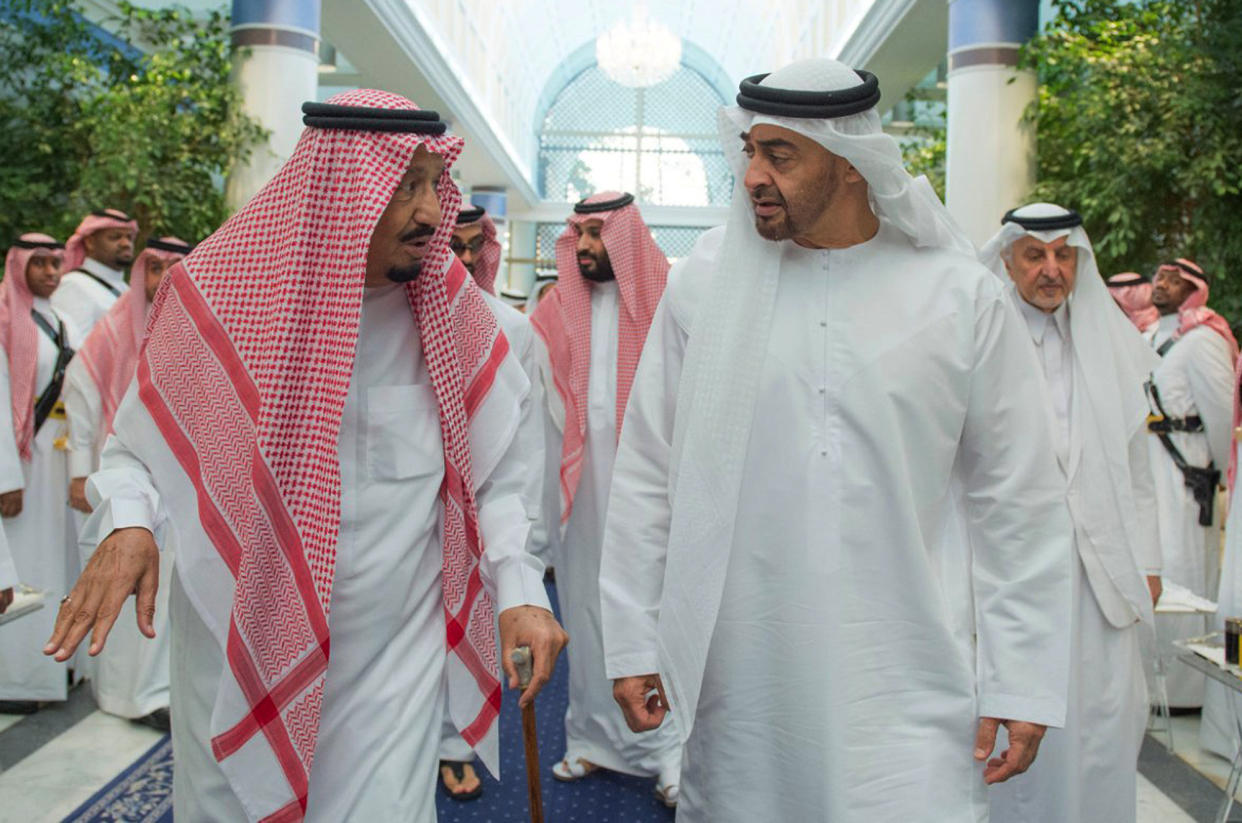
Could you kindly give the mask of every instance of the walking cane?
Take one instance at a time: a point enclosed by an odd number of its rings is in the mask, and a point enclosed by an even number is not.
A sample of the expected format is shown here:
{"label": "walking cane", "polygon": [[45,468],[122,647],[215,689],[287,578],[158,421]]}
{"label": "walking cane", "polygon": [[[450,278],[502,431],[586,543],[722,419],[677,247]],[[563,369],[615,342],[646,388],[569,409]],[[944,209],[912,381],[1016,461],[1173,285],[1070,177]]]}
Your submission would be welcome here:
{"label": "walking cane", "polygon": [[[531,823],[543,823],[543,815],[538,746],[534,705],[533,701],[522,709],[522,721],[528,789],[528,798]],[[519,688],[524,691],[530,684],[532,677],[533,663],[531,651],[528,646],[521,646],[512,651],[511,658],[517,670],[519,681]]]}

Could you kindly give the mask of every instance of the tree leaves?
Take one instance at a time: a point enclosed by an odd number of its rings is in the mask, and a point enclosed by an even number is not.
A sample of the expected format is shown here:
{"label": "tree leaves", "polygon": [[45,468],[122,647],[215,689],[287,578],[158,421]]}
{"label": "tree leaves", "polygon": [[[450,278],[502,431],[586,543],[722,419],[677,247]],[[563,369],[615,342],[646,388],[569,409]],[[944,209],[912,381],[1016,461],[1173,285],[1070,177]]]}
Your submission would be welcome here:
{"label": "tree leaves", "polygon": [[124,208],[137,218],[142,233],[172,233],[194,242],[212,232],[227,218],[222,180],[266,135],[241,109],[240,91],[232,84],[227,15],[221,10],[197,18],[184,8],[146,9],[118,2],[119,15],[99,29],[86,22],[73,3],[62,0],[10,0],[0,7],[0,157],[0,237],[11,237],[23,231],[42,230],[64,239],[88,210],[106,207]]}

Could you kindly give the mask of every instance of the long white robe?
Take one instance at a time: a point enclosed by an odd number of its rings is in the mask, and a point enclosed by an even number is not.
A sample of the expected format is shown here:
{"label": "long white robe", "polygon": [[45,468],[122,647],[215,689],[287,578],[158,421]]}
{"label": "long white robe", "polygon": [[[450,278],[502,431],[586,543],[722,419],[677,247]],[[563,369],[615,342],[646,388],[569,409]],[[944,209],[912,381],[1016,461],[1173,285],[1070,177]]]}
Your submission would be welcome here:
{"label": "long white robe", "polygon": [[[654,733],[640,735],[630,731],[612,695],[612,684],[605,671],[601,623],[599,587],[600,561],[606,514],[617,444],[616,419],[617,368],[620,297],[617,282],[591,283],[591,327],[586,429],[582,470],[573,509],[563,531],[555,563],[562,618],[574,648],[569,655],[569,701],[565,718],[566,740],[565,756],[572,764],[579,759],[625,774],[660,777],[662,783],[673,785],[679,783],[681,744],[671,723]],[[558,430],[547,451],[556,455],[558,476],[562,433]],[[549,412],[550,418],[563,420],[564,412]],[[550,403],[560,406],[558,395],[549,397]]]}
{"label": "long white robe", "polygon": [[[1232,405],[1234,376],[1232,354],[1224,338],[1203,325],[1190,331],[1168,351],[1152,377],[1167,415],[1178,418],[1197,414],[1202,420],[1206,431],[1198,433],[1171,432],[1170,438],[1189,464],[1205,468],[1211,459],[1223,477],[1228,465],[1232,420]],[[1198,525],[1199,509],[1179,470],[1157,437],[1149,436],[1149,451],[1157,495],[1164,575],[1166,579],[1186,587],[1200,596],[1213,597],[1218,588],[1221,507],[1216,507],[1214,524],[1208,528]],[[1202,705],[1205,681],[1202,675],[1172,660],[1171,641],[1204,634],[1208,627],[1205,617],[1195,615],[1157,615],[1156,623],[1158,642],[1171,661],[1166,667],[1169,702],[1172,707],[1196,707]],[[1159,345],[1163,337],[1158,332],[1155,343]]]}
{"label": "long white robe", "polygon": [[[134,600],[128,599],[122,607],[103,652],[94,658],[83,658],[93,696],[100,709],[114,715],[127,718],[139,718],[169,705],[169,647],[170,641],[168,600],[173,576],[174,556],[170,549],[161,555],[160,583],[154,620],[155,639],[147,639],[137,628]],[[74,358],[67,370],[63,395],[68,425],[68,465],[70,478],[87,477],[99,467],[99,454],[107,435],[102,423],[102,408],[99,390],[80,358]],[[71,560],[76,571],[84,568],[103,536],[83,527],[87,519],[79,512],[70,510],[71,527],[77,535],[77,556]]]}
{"label": "long white robe", "polygon": [[[444,467],[438,408],[404,290],[396,285],[366,292],[356,356],[338,442],[341,473],[341,517],[330,620],[332,643],[306,817],[307,821],[394,820],[433,823],[437,755],[444,701],[445,633],[440,575],[440,488]],[[187,554],[186,546],[206,544],[189,482],[158,490],[124,438],[127,432],[156,430],[132,388],[117,415],[116,433],[105,448],[100,471],[87,483],[99,517],[111,526],[143,525],[182,547],[171,597],[173,738],[178,760],[174,786],[175,814],[179,820],[241,820],[249,817],[209,751],[209,725],[224,664],[219,636],[208,625],[226,619],[231,606],[232,580],[219,556]],[[521,515],[528,480],[520,424],[513,444],[477,493],[486,550],[480,572],[500,611],[522,604],[549,607],[542,585],[542,564],[524,551],[530,525]],[[146,445],[156,460],[176,462],[170,451]]]}
{"label": "long white robe", "polygon": [[91,258],[86,258],[81,267],[110,284],[116,293],[90,277],[78,271],[66,272],[51,299],[52,307],[71,320],[83,340],[117,299],[128,290],[123,271],[111,268]]}
{"label": "long white robe", "polygon": [[[1225,532],[1224,555],[1218,595],[1218,610],[1210,621],[1212,631],[1223,631],[1225,618],[1239,615],[1242,608],[1242,499],[1238,491],[1240,484],[1236,484],[1229,508]],[[1239,734],[1234,712],[1242,712],[1242,702],[1236,694],[1215,681],[1207,681],[1200,728],[1200,744],[1204,749],[1231,760],[1239,743]],[[1233,446],[1242,458],[1242,442],[1235,442]]]}
{"label": "long white robe", "polygon": [[[511,307],[489,292],[481,290],[482,296],[498,320],[514,354],[518,359],[531,383],[530,405],[534,412],[523,421],[524,430],[519,448],[523,450],[521,460],[527,468],[525,498],[528,518],[533,522],[529,550],[543,562],[545,556],[536,549],[547,544],[541,535],[545,530],[541,514],[540,495],[542,491],[544,458],[544,433],[542,415],[537,412],[542,408],[541,389],[538,373],[538,350],[542,346],[526,315]],[[468,743],[463,739],[450,718],[446,706],[442,722],[439,756],[441,760],[468,762],[474,759],[474,752]]]}
{"label": "long white robe", "polygon": [[[1080,554],[1088,539],[1075,521],[1074,606],[1069,629],[1072,646],[1066,722],[1064,728],[1047,730],[1036,760],[1026,775],[991,788],[991,819],[1000,823],[1134,823],[1137,815],[1137,760],[1146,722],[1147,698],[1141,655],[1141,631],[1150,631],[1151,609],[1142,610],[1148,626],[1135,622],[1121,629],[1108,621],[1090,582]],[[1093,476],[1078,478],[1080,484],[1113,484],[1107,472],[1092,471],[1099,463],[1081,458],[1082,450],[1100,451],[1101,444],[1084,442],[1083,437],[1094,430],[1087,415],[1082,369],[1077,364],[1068,317],[1072,308],[1066,303],[1052,316],[1016,299],[1041,361],[1051,406],[1058,462],[1064,471],[1090,472]],[[1131,551],[1144,550],[1144,554],[1108,570],[1111,576],[1128,578],[1128,589],[1143,591],[1142,571],[1158,573],[1159,545],[1153,534],[1156,507],[1144,431],[1135,431],[1128,450],[1133,487],[1115,490],[1117,498],[1134,497],[1135,508],[1144,519],[1134,533],[1151,537],[1141,546],[1130,546]],[[1125,431],[1126,421],[1118,419],[1108,433]],[[1071,518],[1080,510],[1071,507]]]}
{"label": "long white robe", "polygon": [[[24,583],[48,592],[45,607],[31,616],[0,628],[0,700],[60,701],[67,697],[66,666],[42,655],[42,648],[52,633],[57,612],[56,604],[76,579],[76,551],[69,522],[66,452],[54,444],[65,435],[65,420],[49,417],[34,438],[30,463],[19,459],[12,423],[8,359],[0,353],[0,492],[23,488],[23,510],[18,516],[5,519],[3,524],[14,560]],[[57,354],[55,345],[40,328],[38,338],[35,399],[50,382]],[[58,316],[46,299],[35,298],[34,307],[55,326]],[[66,319],[65,328],[71,347],[80,342],[72,323]]]}
{"label": "long white robe", "polygon": [[[698,573],[668,549],[677,392],[694,315],[716,262],[703,242],[675,268],[649,334],[628,406],[613,481],[601,577],[606,663],[610,678],[659,670],[680,728],[688,730],[678,821],[978,821],[986,816],[986,789],[971,753],[979,715],[1058,725],[1063,721],[1069,652],[1070,530],[1062,481],[1056,469],[1029,339],[994,275],[964,255],[914,247],[884,223],[877,238],[838,252],[785,245],[732,540],[710,648],[695,646],[685,626],[713,609]],[[940,540],[954,474],[966,497],[974,552],[972,579],[948,579],[944,567],[966,576],[966,569],[942,562]],[[972,588],[978,614],[977,642],[954,633],[955,593]],[[684,660],[706,660],[697,700],[683,706],[680,695],[694,687]]]}

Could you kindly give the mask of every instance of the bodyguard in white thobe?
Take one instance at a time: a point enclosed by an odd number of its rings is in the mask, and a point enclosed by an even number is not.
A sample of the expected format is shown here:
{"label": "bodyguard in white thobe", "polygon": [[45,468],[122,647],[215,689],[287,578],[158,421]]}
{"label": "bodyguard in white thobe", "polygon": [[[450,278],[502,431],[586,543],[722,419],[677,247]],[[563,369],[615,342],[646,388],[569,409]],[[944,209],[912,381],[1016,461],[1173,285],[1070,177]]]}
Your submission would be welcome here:
{"label": "bodyguard in white thobe", "polygon": [[1065,728],[1049,730],[1042,743],[1039,756],[1026,777],[991,788],[991,820],[1003,823],[1135,823],[1137,759],[1148,712],[1141,654],[1141,635],[1153,630],[1152,598],[1160,572],[1157,509],[1147,450],[1146,403],[1142,383],[1158,358],[1107,293],[1079,215],[1057,206],[1040,202],[1007,213],[1001,231],[982,249],[981,260],[1010,284],[1006,289],[1025,321],[1039,359],[1053,425],[1056,459],[1067,481],[1067,501],[1074,529],[1074,605],[1069,624],[1072,652]]}
{"label": "bodyguard in white thobe", "polygon": [[[68,479],[65,446],[65,416],[62,407],[53,411],[32,439],[30,461],[21,460],[15,438],[11,409],[9,358],[0,356],[0,491],[22,490],[22,511],[17,516],[6,518],[3,524],[15,562],[26,584],[47,592],[45,609],[0,630],[0,701],[63,701],[67,696],[66,668],[39,653],[56,620],[54,604],[67,592],[78,568],[66,496]],[[37,335],[36,399],[51,382],[58,349],[49,336],[40,328]],[[71,322],[54,310],[47,299],[35,296],[33,308],[55,328],[62,322],[71,348],[80,342]]]}
{"label": "bodyguard in white thobe", "polygon": [[[1200,419],[1198,431],[1173,431],[1167,436],[1189,465],[1201,468],[1211,466],[1221,473],[1222,483],[1229,464],[1233,398],[1236,390],[1233,370],[1238,348],[1223,318],[1205,307],[1209,297],[1208,281],[1195,269],[1182,269],[1175,263],[1161,266],[1153,280],[1153,301],[1163,313],[1152,343],[1164,356],[1150,377],[1166,417],[1174,420]],[[1163,577],[1210,599],[1218,593],[1221,508],[1215,505],[1212,525],[1200,525],[1200,508],[1181,471],[1159,438],[1152,434],[1148,445],[1159,510]],[[1206,678],[1181,664],[1165,666],[1170,707],[1192,709],[1202,705]],[[1205,634],[1208,621],[1201,615],[1158,615],[1156,622],[1158,643],[1163,654],[1172,658],[1171,641]]]}
{"label": "bodyguard in white thobe", "polygon": [[[651,728],[667,705],[687,741],[679,821],[977,821],[986,817],[986,784],[1025,769],[1032,751],[1022,743],[988,762],[995,717],[1037,741],[1039,727],[1064,721],[1070,599],[1070,529],[1039,385],[1028,376],[1038,369],[1026,332],[996,278],[981,266],[926,182],[904,173],[898,147],[879,129],[876,82],[830,60],[808,60],[744,83],[742,99],[756,109],[726,108],[721,116],[721,140],[738,182],[728,226],[707,233],[674,271],[643,352],[616,459],[600,579],[607,668],[633,726]],[[955,477],[965,496],[974,562],[942,570],[940,541]],[[962,586],[973,592],[979,617],[975,636],[955,633],[950,617]]]}

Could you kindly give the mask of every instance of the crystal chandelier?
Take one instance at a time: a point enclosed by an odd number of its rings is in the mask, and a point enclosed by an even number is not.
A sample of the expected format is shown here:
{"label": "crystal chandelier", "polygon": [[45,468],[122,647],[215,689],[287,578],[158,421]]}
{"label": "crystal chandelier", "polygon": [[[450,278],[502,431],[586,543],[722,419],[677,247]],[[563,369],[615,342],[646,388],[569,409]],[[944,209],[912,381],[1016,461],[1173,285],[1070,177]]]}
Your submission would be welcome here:
{"label": "crystal chandelier", "polygon": [[596,55],[599,66],[612,80],[626,87],[649,87],[667,80],[679,68],[682,52],[681,38],[647,14],[645,4],[638,3],[629,19],[619,19],[598,37],[596,44]]}

